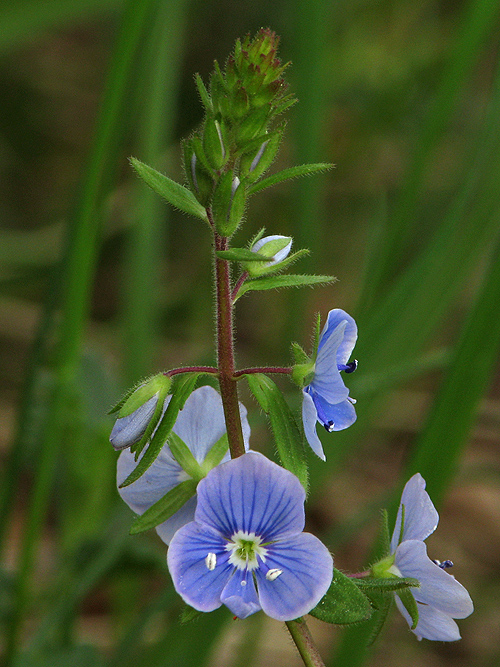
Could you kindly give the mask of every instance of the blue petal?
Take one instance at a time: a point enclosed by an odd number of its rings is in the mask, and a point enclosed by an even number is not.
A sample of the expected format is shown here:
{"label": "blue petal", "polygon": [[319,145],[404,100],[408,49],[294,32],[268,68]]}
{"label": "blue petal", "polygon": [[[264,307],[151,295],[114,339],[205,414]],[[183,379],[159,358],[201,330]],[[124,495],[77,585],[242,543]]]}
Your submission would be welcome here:
{"label": "blue petal", "polygon": [[193,521],[197,502],[197,497],[193,496],[175,513],[167,520],[156,527],[156,531],[161,539],[168,545],[176,532],[180,528],[186,524]]}
{"label": "blue petal", "polygon": [[326,324],[321,334],[320,340],[318,348],[320,350],[335,330],[341,323],[346,322],[343,332],[343,337],[336,351],[336,360],[338,365],[345,365],[348,361],[351,355],[357,339],[357,327],[353,318],[347,313],[340,309],[334,309],[329,312]]}
{"label": "blue petal", "polygon": [[404,488],[393,534],[391,542],[391,551],[394,552],[399,542],[401,526],[402,506],[404,503],[405,511],[403,533],[402,540],[424,540],[436,529],[439,520],[439,516],[429,496],[425,490],[426,482],[418,472],[408,481]]}
{"label": "blue petal", "polygon": [[343,430],[351,425],[356,421],[356,414],[354,406],[350,399],[346,399],[341,402],[334,404],[329,403],[321,396],[313,390],[310,393],[315,405],[319,421],[324,425],[328,425],[331,421],[333,424],[332,430],[335,431]]}
{"label": "blue petal", "polygon": [[465,618],[473,612],[473,603],[466,589],[451,575],[430,560],[427,555],[427,549],[424,542],[417,540],[407,540],[398,546],[395,555],[395,564],[404,577],[413,577],[419,580],[420,587],[411,591],[418,602],[434,607],[438,610],[454,618]]}
{"label": "blue petal", "polygon": [[339,323],[335,329],[321,335],[317,358],[315,364],[314,378],[310,386],[330,403],[337,403],[347,398],[349,391],[345,386],[339,370],[338,371],[337,351],[343,340],[346,322],[344,321]]}
{"label": "blue petal", "polygon": [[[222,605],[221,594],[235,568],[228,562],[229,554],[225,547],[225,541],[219,536],[212,533],[201,527],[195,522],[191,522],[178,530],[172,538],[167,555],[167,562],[174,586],[185,602],[200,611],[207,612],[215,610]],[[209,553],[216,555],[216,565],[213,570],[209,570],[205,559]]]}
{"label": "blue petal", "polygon": [[252,573],[247,570],[237,570],[236,568],[221,594],[221,600],[230,610],[234,615],[241,619],[246,618],[262,608],[259,602]]}
{"label": "blue petal", "polygon": [[326,459],[321,442],[316,431],[316,425],[318,418],[317,411],[312,398],[307,390],[303,390],[302,417],[305,435],[308,442],[315,454],[324,461],[326,461]]}
{"label": "blue petal", "polygon": [[[456,641],[461,638],[458,626],[454,620],[448,615],[430,606],[418,604],[419,617],[419,621],[415,629],[412,630],[419,640],[423,638],[436,641]],[[408,613],[399,598],[396,595],[396,603],[399,610],[411,627],[412,621]]]}
{"label": "blue petal", "polygon": [[158,399],[158,393],[157,393],[131,414],[125,417],[118,418],[114,425],[109,438],[113,447],[118,450],[129,447],[139,441],[144,433],[154,413]]}
{"label": "blue petal", "polygon": [[[321,599],[328,589],[332,580],[333,568],[333,559],[325,546],[314,536],[307,533],[303,533],[269,545],[265,562],[255,571],[260,603],[264,612],[269,616],[281,621],[292,620],[309,612]],[[283,572],[270,582],[265,576],[268,571],[275,568]]]}
{"label": "blue petal", "polygon": [[195,515],[196,521],[218,532],[228,539],[238,531],[247,531],[263,538],[264,542],[272,541],[286,535],[302,532],[304,525],[304,508],[305,492],[297,477],[283,468],[270,461],[260,453],[248,452],[242,456],[217,466],[198,485],[198,503]]}
{"label": "blue petal", "polygon": [[[199,463],[203,462],[210,449],[226,432],[226,428],[222,401],[218,392],[210,386],[202,386],[194,391],[187,400],[183,409],[179,414],[173,429],[176,434],[183,440]],[[247,418],[247,412],[244,406],[240,404],[240,414],[242,418],[242,424],[245,446],[247,450],[249,442],[250,430]]]}
{"label": "blue petal", "polygon": [[[144,474],[132,484],[118,490],[122,498],[135,513],[141,514],[149,508],[175,486],[188,477],[171,454],[168,446],[164,445],[158,457]],[[117,482],[118,486],[124,481],[137,465],[134,455],[127,449],[121,453],[117,462]]]}

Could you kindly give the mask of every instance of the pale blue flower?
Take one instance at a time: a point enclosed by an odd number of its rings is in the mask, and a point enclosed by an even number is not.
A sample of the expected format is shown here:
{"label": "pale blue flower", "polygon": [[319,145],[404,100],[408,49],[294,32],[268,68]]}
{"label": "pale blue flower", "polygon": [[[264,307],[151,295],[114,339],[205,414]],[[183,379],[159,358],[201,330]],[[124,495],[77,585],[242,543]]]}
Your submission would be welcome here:
{"label": "pale blue flower", "polygon": [[[417,602],[419,615],[419,621],[413,632],[420,638],[443,641],[454,641],[460,639],[459,629],[453,618],[465,618],[473,612],[473,603],[467,591],[446,569],[452,565],[451,561],[440,562],[429,559],[424,541],[436,529],[439,519],[438,514],[429,496],[425,490],[425,481],[418,473],[409,480],[404,489],[391,542],[391,551],[394,555],[394,564],[389,570],[398,576],[416,578],[420,583],[420,587],[409,589]],[[412,620],[397,595],[396,600],[398,608],[411,627]]]}
{"label": "pale blue flower", "polygon": [[[216,390],[209,386],[202,386],[191,394],[179,414],[172,431],[181,438],[188,447],[198,463],[202,464],[206,456],[215,443],[225,434],[226,428],[221,397]],[[169,491],[189,477],[172,455],[169,446],[165,444],[157,458],[141,477],[128,486],[118,489],[121,496],[131,509],[138,514],[142,514]],[[193,519],[196,506],[196,496],[194,496],[168,520],[159,525],[156,529],[162,540],[168,544],[176,530]],[[117,482],[118,486],[124,481],[137,465],[133,454],[128,449],[121,453],[117,463]],[[245,449],[249,446],[250,429],[247,418],[247,412],[244,406],[240,404]],[[222,461],[230,460],[229,451]]]}
{"label": "pale blue flower", "polygon": [[303,398],[302,415],[305,435],[311,448],[321,459],[326,460],[320,440],[316,432],[316,421],[320,422],[328,432],[345,429],[357,419],[354,407],[355,400],[349,397],[349,391],[345,386],[340,371],[350,373],[356,369],[357,362],[348,363],[357,338],[357,327],[353,318],[341,309],[334,309],[329,312],[327,321],[320,336],[317,356],[315,361],[313,381],[303,389]]}
{"label": "pale blue flower", "polygon": [[270,617],[283,621],[294,619],[310,611],[328,590],[333,574],[333,560],[325,546],[314,535],[303,533],[305,492],[298,479],[291,473],[255,451],[215,467],[198,485],[198,501],[194,521],[184,526],[174,536],[168,549],[168,565],[176,590],[189,605],[202,612],[210,612],[225,604],[238,618],[245,618],[261,609]]}

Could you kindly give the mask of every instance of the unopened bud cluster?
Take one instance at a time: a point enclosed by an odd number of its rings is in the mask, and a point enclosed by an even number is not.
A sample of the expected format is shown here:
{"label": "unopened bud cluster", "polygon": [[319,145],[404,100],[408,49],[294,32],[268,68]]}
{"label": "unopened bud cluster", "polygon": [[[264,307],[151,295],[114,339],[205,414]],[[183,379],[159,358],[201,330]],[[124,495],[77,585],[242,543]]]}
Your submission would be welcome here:
{"label": "unopened bud cluster", "polygon": [[261,29],[252,40],[248,35],[243,41],[237,40],[234,52],[229,58],[223,72],[216,61],[207,90],[199,75],[196,81],[205,111],[205,117],[200,129],[183,143],[185,173],[191,190],[202,205],[211,209],[214,224],[219,234],[225,237],[231,236],[242,220],[245,210],[248,186],[258,180],[272,164],[278,150],[283,132],[283,126],[272,129],[271,125],[273,120],[296,101],[292,95],[286,94],[287,86],[282,77],[285,67],[277,57],[278,37],[269,29]]}

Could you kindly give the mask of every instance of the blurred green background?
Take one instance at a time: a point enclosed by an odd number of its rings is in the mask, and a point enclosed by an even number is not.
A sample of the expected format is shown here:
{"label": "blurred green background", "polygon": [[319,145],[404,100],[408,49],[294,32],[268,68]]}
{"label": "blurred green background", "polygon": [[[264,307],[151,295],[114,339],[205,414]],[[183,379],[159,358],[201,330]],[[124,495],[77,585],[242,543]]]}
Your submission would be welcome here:
{"label": "blurred green background", "polygon": [[[107,440],[112,422],[105,413],[125,388],[148,373],[177,365],[213,363],[213,322],[209,234],[200,222],[172,211],[135,178],[126,160],[131,154],[182,181],[179,142],[202,118],[192,74],[208,76],[215,58],[223,64],[237,37],[267,25],[282,35],[281,59],[293,61],[287,77],[300,103],[289,112],[287,136],[275,169],[309,161],[334,162],[337,168],[325,175],[285,184],[257,195],[234,242],[240,246],[263,225],[271,233],[293,235],[296,247],[312,248],[300,270],[337,275],[338,283],[321,289],[245,296],[237,306],[239,365],[288,364],[290,339],[308,345],[314,312],[342,307],[357,317],[361,335],[355,352],[361,368],[348,381],[357,403],[358,422],[348,430],[323,437],[328,464],[311,460],[313,491],[308,504],[309,529],[323,538],[340,569],[353,572],[368,565],[382,505],[391,507],[407,477],[420,470],[441,513],[441,528],[428,540],[430,557],[454,560],[454,574],[470,590],[477,611],[460,625],[463,641],[449,644],[418,643],[398,613],[392,616],[381,639],[367,652],[364,647],[369,628],[341,629],[311,619],[311,628],[329,667],[430,665],[491,667],[500,664],[500,447],[500,380],[497,373],[500,342],[500,75],[498,57],[499,2],[492,0],[349,0],[252,0],[4,0],[0,7],[0,453],[2,468],[0,488],[0,615],[3,664],[9,667],[258,667],[302,664],[280,624],[258,614],[242,623],[224,609],[179,627],[180,606],[166,570],[165,547],[153,533],[128,537],[132,514],[117,496],[114,479],[116,457]],[[252,448],[274,455],[264,419],[248,394],[243,393],[252,426]],[[292,405],[299,406],[299,392],[283,382]]]}

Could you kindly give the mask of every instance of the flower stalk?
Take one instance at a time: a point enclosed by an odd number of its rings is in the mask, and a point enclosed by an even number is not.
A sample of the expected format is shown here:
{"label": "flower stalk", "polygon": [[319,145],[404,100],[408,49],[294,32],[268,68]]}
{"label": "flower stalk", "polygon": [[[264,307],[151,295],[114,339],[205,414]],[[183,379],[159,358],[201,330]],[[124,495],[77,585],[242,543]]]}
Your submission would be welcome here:
{"label": "flower stalk", "polygon": [[302,617],[291,621],[287,621],[286,625],[300,655],[306,667],[326,667],[314,643],[307,625]]}
{"label": "flower stalk", "polygon": [[[214,255],[215,259],[216,305],[217,341],[217,361],[219,373],[219,384],[226,422],[229,446],[231,458],[237,458],[245,453],[243,435],[239,410],[237,384],[234,378],[235,368],[233,328],[233,304],[231,294],[230,268],[229,262]],[[214,251],[228,250],[228,238],[220,236],[215,230],[214,235]],[[207,208],[207,217],[211,220],[211,212]]]}

